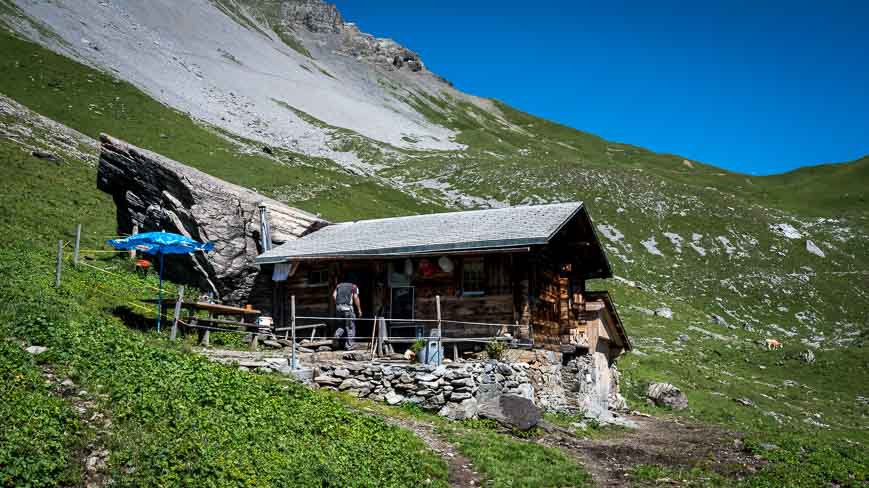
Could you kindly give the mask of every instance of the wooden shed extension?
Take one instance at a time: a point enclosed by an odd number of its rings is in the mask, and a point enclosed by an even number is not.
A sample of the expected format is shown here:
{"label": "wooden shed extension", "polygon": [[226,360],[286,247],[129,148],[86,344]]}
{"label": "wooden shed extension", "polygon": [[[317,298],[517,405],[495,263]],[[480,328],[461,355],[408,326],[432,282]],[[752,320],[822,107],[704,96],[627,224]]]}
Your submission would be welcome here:
{"label": "wooden shed extension", "polygon": [[[435,317],[434,296],[440,296],[444,320],[511,325],[510,333],[537,346],[566,351],[598,350],[598,341],[605,341],[611,358],[632,347],[608,293],[586,291],[586,280],[611,278],[611,268],[582,202],[568,203],[422,215],[332,224],[261,254],[256,260],[262,269],[251,301],[257,307],[271,312],[279,325],[285,323],[288,297],[294,295],[299,316],[330,316],[335,312],[330,293],[337,283],[348,278],[360,287],[364,314],[400,319],[430,319]],[[443,329],[446,337],[479,337],[493,333],[488,327],[467,324]],[[365,324],[360,324],[360,334],[365,334]]]}

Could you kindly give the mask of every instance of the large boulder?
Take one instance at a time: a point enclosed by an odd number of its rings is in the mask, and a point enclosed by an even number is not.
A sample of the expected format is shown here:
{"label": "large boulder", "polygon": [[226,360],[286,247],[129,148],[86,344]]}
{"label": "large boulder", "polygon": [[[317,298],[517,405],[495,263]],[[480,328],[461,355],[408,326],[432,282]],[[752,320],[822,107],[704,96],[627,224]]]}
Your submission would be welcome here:
{"label": "large boulder", "polygon": [[477,401],[473,398],[467,398],[460,403],[452,402],[448,403],[437,413],[440,415],[455,420],[463,420],[475,418],[477,416],[478,408]]}
{"label": "large boulder", "polygon": [[477,412],[478,416],[496,421],[508,427],[514,428],[525,431],[530,429],[538,424],[542,417],[542,410],[535,405],[532,400],[522,396],[514,394],[502,394],[495,398],[480,404]]}
{"label": "large boulder", "polygon": [[224,181],[155,153],[138,148],[102,133],[97,183],[99,189],[112,195],[117,209],[117,226],[120,233],[131,233],[135,224],[140,232],[160,230],[182,234],[198,241],[215,243],[214,252],[207,256],[195,254],[167,258],[166,273],[171,278],[216,292],[221,299],[239,304],[247,300],[258,272],[253,259],[263,251],[260,236],[260,207],[265,207],[273,246],[300,237],[329,224],[317,216],[301,211],[242,187]]}
{"label": "large boulder", "polygon": [[688,401],[687,397],[680,389],[673,385],[668,383],[651,383],[647,391],[647,402],[654,405],[668,407],[674,410],[681,410],[688,407]]}

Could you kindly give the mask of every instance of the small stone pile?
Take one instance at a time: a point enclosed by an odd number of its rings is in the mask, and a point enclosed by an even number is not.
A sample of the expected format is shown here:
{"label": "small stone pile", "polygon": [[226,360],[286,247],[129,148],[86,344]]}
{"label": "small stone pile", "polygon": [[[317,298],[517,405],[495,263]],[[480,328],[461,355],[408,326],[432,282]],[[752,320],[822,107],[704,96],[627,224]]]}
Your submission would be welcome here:
{"label": "small stone pile", "polygon": [[358,364],[351,362],[335,362],[317,363],[313,382],[320,387],[343,391],[361,398],[384,401],[391,405],[409,402],[431,410],[439,410],[440,414],[456,419],[476,417],[478,396],[483,395],[489,397],[501,394],[513,394],[535,401],[535,390],[527,373],[529,365],[525,363],[509,363],[493,361],[443,365],[438,367],[414,364],[394,364],[371,362]]}

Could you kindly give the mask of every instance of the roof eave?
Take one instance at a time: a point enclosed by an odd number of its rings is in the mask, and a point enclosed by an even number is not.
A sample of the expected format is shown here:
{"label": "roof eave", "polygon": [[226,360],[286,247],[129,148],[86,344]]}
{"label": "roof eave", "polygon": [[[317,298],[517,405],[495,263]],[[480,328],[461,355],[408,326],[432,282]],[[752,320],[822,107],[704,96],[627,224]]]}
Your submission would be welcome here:
{"label": "roof eave", "polygon": [[530,252],[532,246],[546,243],[535,239],[522,239],[499,245],[475,246],[456,246],[448,248],[434,248],[430,247],[414,248],[396,248],[372,251],[329,253],[271,256],[260,256],[255,259],[255,264],[273,264],[294,261],[306,261],[348,259],[393,259],[417,256],[467,254],[472,253],[517,253]]}

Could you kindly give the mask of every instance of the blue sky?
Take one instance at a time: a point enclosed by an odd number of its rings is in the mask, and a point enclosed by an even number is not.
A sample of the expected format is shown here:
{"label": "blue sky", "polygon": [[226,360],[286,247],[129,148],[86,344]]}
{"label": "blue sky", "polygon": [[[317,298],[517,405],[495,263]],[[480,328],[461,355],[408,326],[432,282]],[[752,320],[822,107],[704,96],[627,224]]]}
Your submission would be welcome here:
{"label": "blue sky", "polygon": [[627,2],[444,0],[341,0],[336,2],[346,20],[379,37],[391,37],[419,53],[429,68],[453,82],[459,89],[481,96],[497,98],[517,108],[613,140],[677,154],[733,170],[756,174],[778,173],[805,165],[852,160],[869,153],[869,2],[707,2],[687,1]]}

